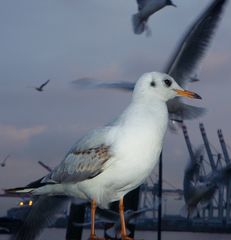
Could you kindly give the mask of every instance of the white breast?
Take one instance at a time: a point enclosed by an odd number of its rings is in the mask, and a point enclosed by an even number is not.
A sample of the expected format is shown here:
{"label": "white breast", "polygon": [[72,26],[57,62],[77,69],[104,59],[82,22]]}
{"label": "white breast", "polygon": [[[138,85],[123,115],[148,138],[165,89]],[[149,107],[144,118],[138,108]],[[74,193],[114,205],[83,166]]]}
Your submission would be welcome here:
{"label": "white breast", "polygon": [[132,105],[122,116],[111,129],[109,132],[107,141],[111,147],[113,158],[109,161],[108,165],[101,174],[90,180],[84,181],[79,183],[78,186],[90,199],[95,198],[100,206],[104,206],[109,202],[117,200],[128,192],[132,190],[144,182],[153,169],[158,160],[167,126],[168,115],[166,105],[162,104],[155,107],[135,106],[135,110]]}
{"label": "white breast", "polygon": [[163,140],[167,127],[167,122],[168,116],[165,104],[149,107],[139,106],[136,109],[132,108],[127,112],[125,117],[121,119],[121,122],[115,132],[113,137],[116,141],[112,144],[115,155],[115,159],[114,168],[120,173],[126,175],[120,181],[122,186],[126,184],[121,181],[134,183],[136,185],[144,180],[150,174],[157,162],[162,148]]}

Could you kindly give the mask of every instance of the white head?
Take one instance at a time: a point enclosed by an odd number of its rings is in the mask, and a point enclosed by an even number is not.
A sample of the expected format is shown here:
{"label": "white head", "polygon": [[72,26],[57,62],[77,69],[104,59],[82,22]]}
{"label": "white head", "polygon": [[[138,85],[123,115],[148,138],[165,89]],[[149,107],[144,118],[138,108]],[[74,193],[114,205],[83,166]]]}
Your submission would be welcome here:
{"label": "white head", "polygon": [[156,100],[158,100],[166,102],[171,99],[177,96],[185,96],[191,98],[196,98],[200,99],[201,97],[195,93],[190,91],[185,90],[179,86],[173,78],[167,74],[158,72],[149,72],[151,73],[147,73],[143,74],[137,82],[134,89],[133,95],[133,99],[141,99],[149,101]]}

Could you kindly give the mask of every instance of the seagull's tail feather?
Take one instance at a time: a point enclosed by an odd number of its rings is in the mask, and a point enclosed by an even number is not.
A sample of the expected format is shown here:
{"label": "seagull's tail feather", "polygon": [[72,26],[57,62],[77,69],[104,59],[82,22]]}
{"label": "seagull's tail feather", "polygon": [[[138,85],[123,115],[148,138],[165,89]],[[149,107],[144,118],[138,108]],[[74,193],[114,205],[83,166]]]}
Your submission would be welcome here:
{"label": "seagull's tail feather", "polygon": [[37,180],[33,182],[32,182],[26,186],[24,187],[20,187],[7,189],[3,190],[6,192],[4,193],[13,194],[27,194],[31,193],[36,189],[43,186],[50,184],[54,184],[55,183],[51,182],[46,183],[42,182],[43,178],[41,178]]}
{"label": "seagull's tail feather", "polygon": [[15,235],[11,236],[10,240],[33,240],[41,233],[42,229],[50,223],[51,223],[51,219],[52,217],[59,208],[61,208],[68,199],[68,197],[60,196],[41,196],[36,198],[37,200],[33,205],[20,229],[19,230]]}
{"label": "seagull's tail feather", "polygon": [[144,21],[140,18],[140,14],[138,12],[137,14],[133,14],[132,19],[133,30],[135,34],[141,34],[145,31],[146,27],[146,22]]}
{"label": "seagull's tail feather", "polygon": [[23,194],[30,193],[36,188],[22,187],[18,187],[20,188],[15,188],[7,189],[3,190],[6,192],[4,193],[11,194]]}

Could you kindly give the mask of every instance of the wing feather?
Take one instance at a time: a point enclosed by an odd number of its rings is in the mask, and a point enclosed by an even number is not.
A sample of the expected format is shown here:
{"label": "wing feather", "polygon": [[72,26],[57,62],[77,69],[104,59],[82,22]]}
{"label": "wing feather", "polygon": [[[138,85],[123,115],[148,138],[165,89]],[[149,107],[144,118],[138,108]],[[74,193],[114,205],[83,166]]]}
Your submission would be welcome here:
{"label": "wing feather", "polygon": [[140,11],[144,8],[147,3],[147,0],[137,0],[138,8],[139,12]]}
{"label": "wing feather", "polygon": [[69,153],[64,160],[51,174],[51,179],[56,182],[66,182],[81,181],[95,177],[103,171],[105,163],[111,158],[110,147],[102,144],[98,147],[80,150],[73,152]]}
{"label": "wing feather", "polygon": [[104,89],[117,89],[127,91],[133,91],[135,84],[135,83],[127,81],[116,81],[112,82],[108,81],[101,81],[93,78],[89,78],[85,77],[84,78],[80,78],[71,82],[77,87],[79,87],[85,89],[106,88]]}
{"label": "wing feather", "polygon": [[107,127],[100,130],[96,131],[95,130],[92,134],[88,135],[80,141],[75,144],[65,157],[63,161],[49,174],[43,179],[43,182],[54,182],[59,183],[76,182],[81,181],[95,177],[103,171],[106,163],[112,156],[110,146],[105,144],[103,140],[105,135],[105,131]]}
{"label": "wing feather", "polygon": [[42,88],[49,83],[50,80],[48,79],[47,81],[40,86],[40,88]]}
{"label": "wing feather", "polygon": [[175,52],[171,58],[164,72],[168,73],[170,75],[182,86],[184,85],[185,81],[189,80],[194,73],[200,61],[204,55],[212,39],[212,37],[218,24],[221,17],[222,11],[227,0],[214,0],[209,6],[195,22],[189,29],[186,33]]}

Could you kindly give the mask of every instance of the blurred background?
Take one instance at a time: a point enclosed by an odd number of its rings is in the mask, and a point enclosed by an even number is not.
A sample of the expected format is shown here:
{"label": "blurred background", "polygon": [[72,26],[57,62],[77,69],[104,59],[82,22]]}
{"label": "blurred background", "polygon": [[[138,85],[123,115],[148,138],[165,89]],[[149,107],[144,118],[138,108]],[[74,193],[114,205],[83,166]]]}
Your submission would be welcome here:
{"label": "blurred background", "polygon": [[[137,5],[135,1],[81,0],[45,0],[40,1],[22,0],[9,0],[0,2],[0,117],[0,155],[1,161],[10,153],[4,168],[0,167],[0,189],[24,185],[47,174],[46,170],[38,165],[37,161],[42,161],[52,167],[56,166],[76,140],[90,130],[103,125],[114,119],[129,103],[131,95],[126,93],[113,90],[93,90],[85,91],[75,88],[71,82],[82,77],[89,77],[107,81],[130,81],[135,82],[144,72],[153,71],[160,71],[164,68],[186,30],[197,17],[211,1],[207,0],[202,1],[198,0],[190,1],[174,0],[177,8],[167,7],[153,15],[149,20],[149,26],[152,32],[150,38],[144,35],[134,35],[132,30],[131,17],[137,10]],[[207,109],[207,114],[202,118],[186,122],[193,145],[198,145],[202,143],[199,127],[200,121],[204,123],[210,142],[216,148],[220,147],[216,132],[218,128],[222,128],[228,147],[231,140],[231,131],[230,124],[231,118],[230,103],[231,75],[230,71],[231,53],[230,49],[231,35],[230,27],[231,5],[227,4],[224,16],[217,30],[210,47],[197,73],[200,81],[189,85],[188,88],[197,92],[203,97],[203,101],[195,101],[190,103]],[[177,188],[182,188],[184,172],[189,156],[181,130],[177,134],[168,132],[164,143],[163,164],[164,168],[163,177]],[[7,209],[15,205],[18,200],[10,198],[0,198],[0,215],[4,214]],[[167,208],[169,213],[178,213],[184,202],[179,201],[170,201]],[[47,78],[51,80],[43,92],[35,91],[34,87],[41,85]]]}

